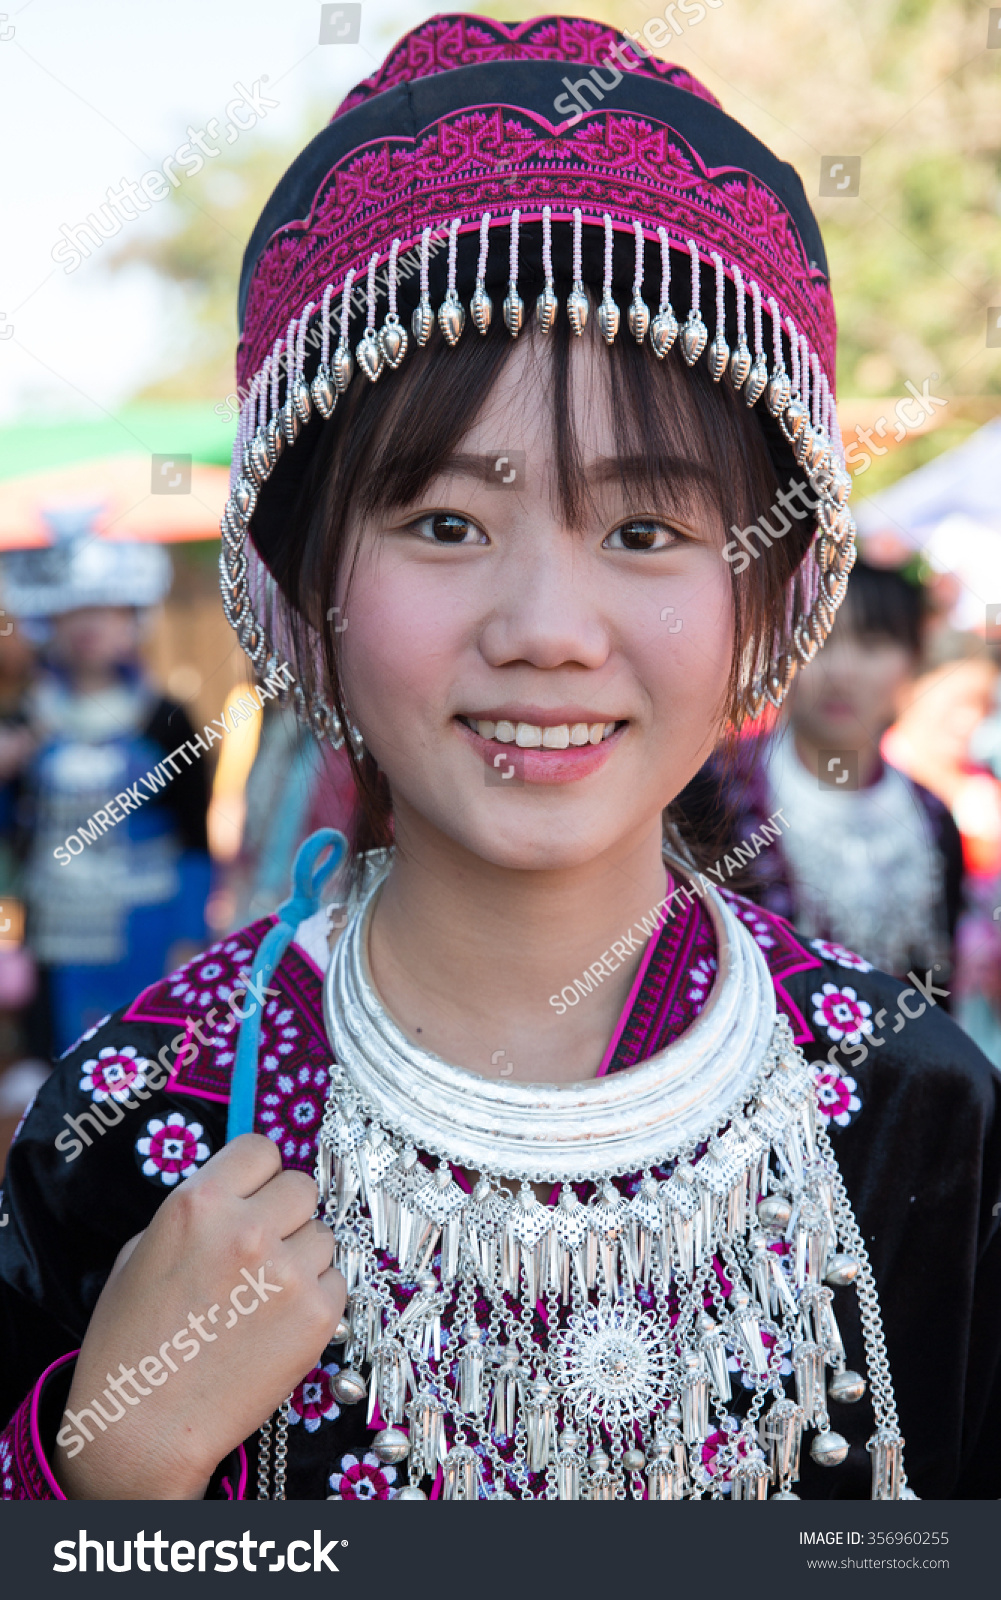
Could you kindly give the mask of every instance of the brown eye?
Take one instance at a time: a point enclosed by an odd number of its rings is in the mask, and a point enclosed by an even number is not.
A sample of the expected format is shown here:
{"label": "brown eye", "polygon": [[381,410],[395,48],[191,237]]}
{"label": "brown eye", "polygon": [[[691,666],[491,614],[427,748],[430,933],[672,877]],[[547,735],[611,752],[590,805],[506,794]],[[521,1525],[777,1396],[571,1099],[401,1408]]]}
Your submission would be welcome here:
{"label": "brown eye", "polygon": [[633,519],[613,531],[604,542],[604,548],[619,549],[631,551],[644,551],[667,548],[672,541],[671,531],[661,523],[639,519]]}
{"label": "brown eye", "polygon": [[476,524],[469,519],[458,514],[447,512],[436,512],[422,518],[412,525],[414,533],[428,542],[452,545],[486,543],[486,538]]}

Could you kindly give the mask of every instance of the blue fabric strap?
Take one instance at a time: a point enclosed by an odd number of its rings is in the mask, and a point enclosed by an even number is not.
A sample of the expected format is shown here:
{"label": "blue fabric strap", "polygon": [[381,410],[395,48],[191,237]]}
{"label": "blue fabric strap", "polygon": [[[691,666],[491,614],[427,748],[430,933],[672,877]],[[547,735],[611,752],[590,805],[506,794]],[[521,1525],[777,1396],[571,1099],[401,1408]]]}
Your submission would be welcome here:
{"label": "blue fabric strap", "polygon": [[[347,840],[336,829],[324,828],[313,833],[298,849],[293,868],[293,894],[277,908],[277,922],[264,937],[255,957],[253,978],[256,994],[251,996],[251,1006],[240,1026],[232,1079],[226,1134],[227,1142],[253,1129],[258,1068],[259,1036],[264,1003],[263,992],[277,968],[299,924],[319,910],[321,890],[329,877],[341,864],[347,851]],[[322,865],[318,865],[319,858],[329,849],[330,854]]]}

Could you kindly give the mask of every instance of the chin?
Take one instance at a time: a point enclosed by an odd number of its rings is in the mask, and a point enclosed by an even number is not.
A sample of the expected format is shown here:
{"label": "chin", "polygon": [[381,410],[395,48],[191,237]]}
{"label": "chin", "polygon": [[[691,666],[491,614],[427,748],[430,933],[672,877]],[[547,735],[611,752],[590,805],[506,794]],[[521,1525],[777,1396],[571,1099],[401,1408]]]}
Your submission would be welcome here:
{"label": "chin", "polygon": [[500,837],[495,833],[487,838],[472,838],[461,841],[475,855],[493,866],[508,872],[561,872],[583,867],[602,853],[605,846],[603,841],[590,842],[576,837],[572,843],[556,844],[550,831],[539,835]]}
{"label": "chin", "polygon": [[[492,805],[483,803],[481,790],[473,797],[457,789],[454,803],[447,810],[438,805],[422,811],[438,832],[454,847],[493,867],[508,872],[562,872],[584,867],[613,846],[621,830],[600,828],[601,818],[593,814],[574,818],[569,807],[535,808],[530,802],[519,806],[519,797],[505,795]],[[611,804],[601,810],[606,819],[620,814]]]}

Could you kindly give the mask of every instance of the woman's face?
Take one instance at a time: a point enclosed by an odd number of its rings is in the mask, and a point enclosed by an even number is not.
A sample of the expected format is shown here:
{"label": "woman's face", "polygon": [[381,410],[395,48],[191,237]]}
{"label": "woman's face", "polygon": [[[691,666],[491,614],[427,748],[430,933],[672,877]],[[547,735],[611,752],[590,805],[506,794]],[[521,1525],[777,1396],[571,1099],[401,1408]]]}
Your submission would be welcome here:
{"label": "woman's face", "polygon": [[548,369],[530,339],[522,339],[453,461],[419,500],[352,531],[360,540],[357,565],[342,601],[342,672],[345,701],[391,788],[398,839],[411,843],[429,829],[491,864],[517,870],[578,866],[660,829],[660,812],[696,772],[717,739],[730,666],[733,618],[729,568],[721,556],[724,528],[711,496],[671,493],[656,505],[648,490],[621,481],[606,387],[598,368],[606,353],[583,340],[572,352],[572,392],[575,420],[592,501],[580,527],[569,527],[559,508],[552,462]]}
{"label": "woman's face", "polygon": [[121,664],[128,664],[134,660],[139,649],[140,627],[139,613],[133,608],[124,606],[88,606],[64,613],[54,619],[50,652],[53,658],[68,669],[111,670]]}
{"label": "woman's face", "polygon": [[916,663],[914,653],[902,642],[886,634],[861,633],[855,628],[849,599],[847,614],[840,614],[824,649],[809,667],[795,678],[789,697],[789,717],[793,729],[817,747],[835,749],[877,744],[900,710],[904,694],[914,678]]}

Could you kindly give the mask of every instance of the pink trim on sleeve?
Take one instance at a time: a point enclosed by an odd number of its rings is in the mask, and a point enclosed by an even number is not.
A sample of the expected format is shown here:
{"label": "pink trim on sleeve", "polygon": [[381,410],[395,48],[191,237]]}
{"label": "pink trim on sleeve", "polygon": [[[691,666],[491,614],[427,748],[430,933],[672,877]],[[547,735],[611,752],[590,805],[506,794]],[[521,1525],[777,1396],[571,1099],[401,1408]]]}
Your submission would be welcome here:
{"label": "pink trim on sleeve", "polygon": [[59,1486],[48,1462],[41,1442],[38,1424],[38,1409],[44,1385],[50,1376],[69,1361],[75,1361],[79,1353],[78,1349],[59,1358],[49,1366],[39,1379],[30,1396],[30,1418],[29,1423],[31,1445],[37,1462],[46,1482],[52,1491],[52,1498],[63,1501],[67,1498]]}
{"label": "pink trim on sleeve", "polygon": [[41,1442],[38,1420],[39,1404],[45,1384],[58,1369],[75,1360],[79,1352],[73,1351],[60,1357],[45,1370],[0,1435],[0,1497],[6,1500],[66,1500],[65,1496],[54,1476]]}
{"label": "pink trim on sleeve", "polygon": [[245,1501],[247,1497],[246,1493],[248,1478],[248,1463],[245,1445],[241,1443],[237,1449],[237,1454],[240,1468],[236,1494],[234,1495],[231,1482],[229,1476],[224,1476],[221,1481],[221,1486],[227,1498],[231,1501]]}

